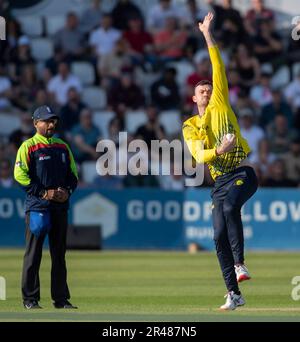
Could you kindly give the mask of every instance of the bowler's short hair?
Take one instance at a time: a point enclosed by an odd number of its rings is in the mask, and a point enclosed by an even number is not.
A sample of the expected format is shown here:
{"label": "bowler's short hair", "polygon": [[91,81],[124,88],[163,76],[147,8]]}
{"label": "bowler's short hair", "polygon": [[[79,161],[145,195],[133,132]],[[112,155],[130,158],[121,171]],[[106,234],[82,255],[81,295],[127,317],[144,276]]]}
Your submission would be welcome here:
{"label": "bowler's short hair", "polygon": [[209,80],[202,80],[198,82],[195,86],[195,88],[199,86],[210,85],[212,88],[212,82]]}

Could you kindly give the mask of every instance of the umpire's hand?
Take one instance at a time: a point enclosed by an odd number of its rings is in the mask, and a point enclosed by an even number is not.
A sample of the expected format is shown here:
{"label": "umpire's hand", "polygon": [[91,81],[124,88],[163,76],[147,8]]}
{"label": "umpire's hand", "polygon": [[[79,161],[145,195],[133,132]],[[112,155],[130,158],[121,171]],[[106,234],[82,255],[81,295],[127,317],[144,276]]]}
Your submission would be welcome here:
{"label": "umpire's hand", "polygon": [[57,202],[62,203],[68,200],[69,196],[68,192],[66,189],[62,188],[57,188],[59,189],[52,189],[46,190],[44,196],[43,194],[43,199]]}

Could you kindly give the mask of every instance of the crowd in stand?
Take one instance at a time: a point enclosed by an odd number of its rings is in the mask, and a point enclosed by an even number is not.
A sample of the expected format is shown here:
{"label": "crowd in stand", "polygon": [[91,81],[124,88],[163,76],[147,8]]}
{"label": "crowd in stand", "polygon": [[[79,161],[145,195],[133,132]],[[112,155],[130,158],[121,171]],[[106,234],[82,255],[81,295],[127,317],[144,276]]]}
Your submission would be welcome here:
{"label": "crowd in stand", "polygon": [[[127,111],[145,111],[148,120],[131,134],[130,139],[142,139],[150,146],[151,140],[181,138],[181,133],[170,136],[159,120],[162,111],[179,111],[181,122],[196,112],[192,97],[195,84],[204,79],[211,79],[211,67],[206,47],[197,25],[211,6],[215,14],[214,32],[223,57],[228,77],[230,101],[240,123],[242,134],[248,141],[252,151],[249,160],[255,168],[261,187],[296,187],[300,185],[300,69],[293,68],[300,59],[300,41],[293,40],[290,34],[284,35],[278,29],[275,13],[264,5],[263,0],[252,0],[251,8],[243,15],[233,7],[231,0],[206,0],[206,8],[202,8],[196,0],[186,0],[183,4],[170,0],[159,0],[145,13],[141,7],[129,0],[119,0],[110,12],[103,11],[101,1],[93,0],[90,8],[80,14],[75,11],[67,14],[64,27],[50,37],[54,44],[53,56],[41,64],[33,58],[31,50],[31,38],[24,34],[20,24],[4,5],[6,1],[0,1],[0,14],[7,19],[7,40],[0,43],[0,121],[3,112],[19,116],[21,124],[17,130],[0,137],[0,187],[7,188],[15,185],[11,174],[16,152],[22,142],[33,135],[32,115],[35,108],[44,104],[51,105],[60,116],[60,128],[58,134],[70,144],[80,171],[82,187],[93,184],[102,188],[119,188],[140,186],[179,190],[184,188],[184,176],[176,175],[174,161],[171,167],[171,175],[161,177],[141,175],[137,176],[97,176],[88,185],[83,176],[85,162],[98,160],[100,153],[96,152],[97,142],[105,136],[119,144],[118,133],[125,129]],[[100,87],[105,93],[108,101],[104,110],[114,112],[107,128],[94,124],[94,110],[83,99],[82,94],[84,87],[79,77],[72,73],[71,64],[79,61],[85,61],[93,67],[94,87]],[[283,86],[272,83],[272,76],[284,66],[290,69],[289,82]],[[178,81],[176,64],[181,62],[189,65],[191,70],[182,83]],[[212,182],[206,169],[204,186],[210,186]]]}

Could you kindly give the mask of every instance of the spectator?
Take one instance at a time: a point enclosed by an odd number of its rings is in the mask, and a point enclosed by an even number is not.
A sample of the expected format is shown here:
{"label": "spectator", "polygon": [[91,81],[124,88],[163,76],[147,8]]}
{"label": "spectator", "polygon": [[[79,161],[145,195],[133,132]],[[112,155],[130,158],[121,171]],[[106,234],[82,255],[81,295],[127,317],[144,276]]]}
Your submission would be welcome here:
{"label": "spectator", "polygon": [[[51,103],[50,99],[50,95],[47,91],[47,90],[43,88],[39,88],[36,93],[33,104],[30,111],[28,112],[33,112],[39,107],[44,105],[51,104],[51,108],[53,108],[57,109],[53,103]],[[57,112],[57,110],[54,111]]]}
{"label": "spectator", "polygon": [[103,12],[101,6],[101,0],[92,0],[91,6],[84,11],[83,12],[80,19],[80,30],[85,34],[89,33],[90,32],[95,29],[101,23],[102,15]]}
{"label": "spectator", "polygon": [[260,77],[259,84],[256,85],[251,88],[250,93],[250,97],[257,109],[259,109],[264,106],[269,104],[272,103],[272,93],[270,83],[271,74],[263,71]]}
{"label": "spectator", "polygon": [[0,65],[0,110],[2,109],[6,109],[12,106],[11,105],[10,99],[12,96],[12,85],[10,80],[9,77],[6,76],[6,72],[4,66],[2,65]]}
{"label": "spectator", "polygon": [[62,62],[67,61],[69,62],[64,53],[62,48],[60,47],[55,47],[54,50],[54,55],[45,62],[45,67],[52,77],[58,72],[58,65]]}
{"label": "spectator", "polygon": [[61,106],[65,105],[67,102],[67,95],[69,88],[74,87],[80,93],[82,89],[81,83],[77,76],[71,74],[70,69],[68,63],[64,62],[60,62],[58,68],[58,74],[53,77],[49,82],[47,88],[52,98],[52,101],[56,103]]}
{"label": "spectator", "polygon": [[12,102],[14,106],[20,109],[25,111],[30,110],[35,100],[36,95],[38,90],[42,85],[40,81],[38,81],[36,73],[35,66],[28,63],[22,70],[20,81],[13,87]]}
{"label": "spectator", "polygon": [[[119,141],[120,145],[120,150],[127,150],[127,153],[119,153],[118,158],[118,164],[117,166],[118,170],[127,170],[127,175],[123,179],[123,187],[159,187],[158,181],[156,177],[149,174],[149,151],[147,147],[142,146],[138,154],[138,160],[136,153],[130,152],[128,148],[134,137],[130,136],[130,134],[127,139]],[[135,137],[136,138],[142,138],[140,137]]]}
{"label": "spectator", "polygon": [[300,69],[299,71],[296,78],[287,86],[284,92],[284,94],[288,102],[292,107],[294,111],[298,111],[296,110],[300,109]]}
{"label": "spectator", "polygon": [[154,34],[154,44],[156,52],[160,56],[160,60],[164,63],[175,60],[180,59],[183,55],[183,47],[185,46],[187,39],[187,33],[182,28],[178,27],[177,21],[176,17],[167,17],[165,23],[165,27],[161,30]]}
{"label": "spectator", "polygon": [[198,27],[198,22],[200,21],[202,22],[207,12],[206,10],[199,6],[199,2],[195,0],[185,0],[185,4],[178,9],[179,17],[179,23],[178,21],[179,26],[184,27],[187,31],[188,36],[187,37],[187,41],[184,47],[184,56],[192,61],[192,60],[197,50],[204,47],[204,40],[202,35],[200,35]]}
{"label": "spectator", "polygon": [[95,56],[101,57],[112,52],[115,46],[117,41],[121,38],[121,32],[112,27],[112,18],[110,14],[104,13],[102,18],[100,27],[91,32],[89,40],[89,44],[93,49]]}
{"label": "spectator", "polygon": [[264,186],[265,178],[261,169],[260,165],[258,164],[252,164],[253,169],[254,168],[257,178],[258,182],[258,186],[261,187],[263,187]]}
{"label": "spectator", "polygon": [[197,83],[203,80],[210,80],[211,82],[211,64],[209,58],[205,56],[204,55],[202,59],[197,60],[196,66],[196,70],[191,74],[187,77],[185,93],[186,98],[185,99],[185,104],[186,108],[189,108],[189,110],[193,110],[194,106],[194,102],[193,102],[192,98],[194,94],[194,89]]}
{"label": "spectator", "polygon": [[121,103],[116,106],[115,107],[114,111],[116,115],[115,115],[116,117],[119,121],[121,126],[121,130],[124,131],[125,129],[125,122],[127,109],[125,105]]}
{"label": "spectator", "polygon": [[[295,40],[292,33],[292,35],[289,36],[289,41],[287,45],[288,45],[287,51],[287,55],[286,60],[290,68],[291,76],[292,76],[293,72],[292,68],[293,64],[298,62],[300,59],[300,47],[299,40]],[[298,21],[296,25],[293,29],[294,30],[299,34],[300,28],[300,19],[298,16]]]}
{"label": "spectator", "polygon": [[234,46],[246,40],[246,36],[243,24],[242,18],[238,10],[234,9],[232,6],[232,0],[222,0],[222,5],[216,4],[214,0],[209,0],[208,2],[212,7],[215,13],[215,26],[214,28],[218,37],[224,42],[226,46]]}
{"label": "spectator", "polygon": [[240,75],[237,69],[233,68],[229,68],[231,69],[228,69],[228,82],[229,94],[230,104],[234,107],[236,106],[238,99],[238,97],[242,90],[242,87],[240,81]]}
{"label": "spectator", "polygon": [[153,39],[151,34],[144,30],[142,21],[139,17],[129,18],[128,25],[128,29],[124,32],[123,36],[128,46],[128,52],[132,59],[134,64],[144,66],[144,62],[148,62],[154,65],[155,61]]}
{"label": "spectator", "polygon": [[292,140],[290,146],[289,145],[290,149],[289,152],[282,156],[282,158],[285,162],[287,174],[287,177],[295,182],[299,185],[300,185],[300,142],[299,135],[298,137]]}
{"label": "spectator", "polygon": [[252,8],[247,11],[245,18],[245,25],[247,30],[251,35],[255,35],[259,23],[263,20],[273,20],[274,18],[274,12],[270,9],[266,8],[263,0],[252,0]]}
{"label": "spectator", "polygon": [[292,110],[290,106],[285,100],[282,95],[282,92],[278,89],[273,89],[272,92],[272,102],[264,106],[262,109],[260,117],[260,125],[264,128],[268,126],[274,119],[277,114],[281,113],[287,118],[289,127],[291,128],[293,123],[293,114]]}
{"label": "spectator", "polygon": [[114,142],[117,148],[119,148],[119,143],[120,145],[119,138],[119,134],[122,130],[122,124],[119,118],[118,117],[114,117],[109,123],[108,128],[108,139]]}
{"label": "spectator", "polygon": [[159,3],[156,4],[149,10],[147,26],[148,26],[148,30],[153,33],[163,29],[166,25],[166,19],[170,17],[174,17],[179,19],[181,16],[180,11],[178,7],[172,3],[172,0],[159,0]]}
{"label": "spectator", "polygon": [[15,156],[15,152],[13,152],[13,156],[11,156],[11,150],[5,143],[0,141],[0,160],[3,159],[8,159],[12,161],[14,160]]}
{"label": "spectator", "polygon": [[153,105],[149,105],[146,110],[148,119],[147,123],[139,127],[138,128],[135,134],[136,139],[141,139],[146,142],[146,143],[149,149],[151,146],[151,141],[154,140],[160,140],[165,139],[165,130],[163,126],[159,123],[158,117],[158,113],[157,108]]}
{"label": "spectator", "polygon": [[235,109],[237,112],[244,108],[249,108],[253,109],[257,114],[257,108],[254,104],[254,103],[246,92],[242,87],[237,95],[237,97],[235,107]]}
{"label": "spectator", "polygon": [[[78,92],[76,88],[72,87],[68,90],[68,99],[67,103],[63,106],[60,112],[60,131],[64,133],[70,132],[73,127],[79,123],[79,118],[80,114],[85,107],[86,109],[86,106],[81,100],[80,94]],[[67,137],[66,136],[67,140],[71,140]]]}
{"label": "spectator", "polygon": [[0,160],[0,189],[3,188],[7,189],[16,186],[16,184],[13,177],[12,176],[12,169],[10,161],[7,159],[4,159]]}
{"label": "spectator", "polygon": [[239,44],[237,48],[234,60],[234,66],[239,74],[240,78],[240,82],[243,87],[248,91],[253,86],[259,82],[260,76],[260,65],[256,57],[252,53],[248,45],[243,44]]}
{"label": "spectator", "polygon": [[9,4],[9,1],[3,0],[1,0],[0,3],[0,16],[4,17],[5,19],[6,17],[6,20],[11,18],[11,8]]}
{"label": "spectator", "polygon": [[18,39],[22,36],[22,32],[20,23],[14,18],[10,18],[8,21],[7,26],[7,30],[6,39],[9,43],[9,45],[11,49],[17,47],[18,43]]}
{"label": "spectator", "polygon": [[238,10],[234,9],[232,6],[232,0],[222,0],[221,4],[217,4],[215,0],[207,0],[207,3],[213,8],[215,16],[215,21],[214,28],[216,32],[221,31],[225,28],[223,26],[227,19],[229,19],[233,21],[243,33],[243,25],[241,16]]}
{"label": "spectator", "polygon": [[[137,157],[136,153],[129,149],[130,143],[134,140],[134,136],[130,134],[126,134],[126,137],[120,136],[118,130],[122,126],[122,122],[116,115],[113,125],[109,127],[110,132],[110,136],[114,142],[116,146],[116,151],[117,155],[116,166],[120,177],[124,178],[125,175],[133,171],[131,167],[138,167],[137,163],[132,163],[131,158],[135,158],[134,161],[137,161],[136,157]],[[145,149],[144,143],[142,147],[138,152],[139,167],[143,167],[144,165],[148,166],[148,158],[149,160],[147,145]],[[107,150],[109,160],[110,159],[114,158],[114,152],[112,148],[111,150]],[[113,126],[114,131],[115,132],[111,133],[112,127]],[[123,127],[120,131],[124,131]],[[137,172],[138,170],[133,170]]]}
{"label": "spectator", "polygon": [[75,160],[79,163],[90,160],[95,160],[100,156],[96,151],[96,146],[100,138],[100,132],[98,128],[93,124],[92,119],[92,113],[90,109],[85,108],[81,111],[80,116],[80,120],[79,124],[74,127],[71,132],[73,137],[73,149]]}
{"label": "spectator", "polygon": [[258,165],[263,179],[265,179],[268,174],[269,169],[271,164],[276,160],[276,156],[274,153],[270,152],[270,144],[268,138],[264,138],[259,141],[258,146],[258,150],[255,152],[250,154],[249,159],[250,163],[254,165]]}
{"label": "spectator", "polygon": [[19,82],[22,73],[24,68],[29,65],[33,66],[36,62],[32,56],[31,55],[30,42],[28,37],[26,36],[21,36],[18,40],[18,44],[17,48],[13,49],[9,63],[10,69],[10,75],[11,79],[15,82]]}
{"label": "spectator", "polygon": [[140,108],[144,105],[145,101],[144,95],[142,91],[139,86],[134,83],[132,75],[129,73],[123,73],[121,76],[120,81],[110,90],[109,95],[109,102],[110,106],[114,109],[122,104],[128,109],[136,110]]}
{"label": "spectator", "polygon": [[251,149],[251,153],[257,154],[258,150],[258,145],[260,141],[260,140],[264,138],[264,132],[259,126],[255,125],[254,120],[254,112],[249,108],[245,108],[239,112],[240,124],[241,132],[242,136],[246,139]]}
{"label": "spectator", "polygon": [[260,22],[258,27],[258,31],[254,38],[253,42],[254,48],[254,52],[260,63],[271,63],[275,66],[277,66],[282,58],[283,45],[279,34],[275,32],[273,27],[274,23],[272,20],[264,20]]}
{"label": "spectator", "polygon": [[0,60],[1,64],[7,63],[11,61],[11,53],[16,49],[18,44],[18,40],[21,35],[21,31],[20,24],[13,18],[9,18],[11,19],[7,20],[6,27],[7,27],[6,34],[6,40],[1,41],[0,48]]}
{"label": "spectator", "polygon": [[9,137],[9,142],[11,146],[14,153],[17,153],[17,151],[23,142],[28,139],[31,138],[34,133],[34,129],[32,125],[32,116],[27,112],[23,112],[20,117],[21,121],[20,128],[19,128],[11,133]]}
{"label": "spectator", "polygon": [[127,51],[127,46],[124,39],[119,39],[116,44],[112,52],[106,55],[99,59],[98,66],[98,72],[101,79],[101,84],[104,88],[109,90],[112,86],[116,85],[116,84],[120,79],[123,72],[131,70],[132,68],[130,56]]}
{"label": "spectator", "polygon": [[65,27],[59,30],[54,36],[54,42],[55,46],[63,50],[64,55],[72,60],[77,59],[83,57],[85,50],[85,43],[83,35],[79,28],[79,21],[77,16],[75,12],[71,12],[67,14]]}
{"label": "spectator", "polygon": [[297,135],[297,133],[293,130],[288,128],[288,123],[287,119],[284,115],[280,113],[281,114],[277,114],[273,122],[269,125],[268,130],[268,135],[271,146],[271,151],[276,154],[282,155],[288,152],[291,142]]}
{"label": "spectator", "polygon": [[281,159],[277,159],[271,164],[269,176],[266,180],[264,184],[265,187],[269,187],[273,188],[278,187],[296,187],[297,183],[287,177],[287,173],[286,166],[283,160]]}
{"label": "spectator", "polygon": [[[53,76],[51,73],[49,69],[45,68],[42,71],[41,80],[46,87],[47,87],[47,86],[51,80],[53,77],[54,79],[55,73]],[[51,95],[51,99],[48,100],[52,102],[53,103],[55,102],[53,102],[55,98],[52,96]],[[65,60],[63,62],[65,63],[69,63]],[[57,73],[58,75],[58,70]],[[49,95],[50,97],[50,94]],[[56,105],[57,107],[57,104]]]}
{"label": "spectator", "polygon": [[111,13],[113,21],[113,26],[119,30],[123,31],[127,29],[128,29],[128,21],[132,18],[140,18],[142,22],[144,21],[142,13],[139,7],[135,5],[132,1],[128,0],[118,0],[117,4],[116,4]]}
{"label": "spectator", "polygon": [[185,0],[185,5],[184,7],[180,9],[181,15],[181,20],[185,26],[189,27],[188,28],[193,30],[200,20],[202,22],[204,18],[207,13],[208,12],[200,7],[199,8],[198,2],[195,0]]}
{"label": "spectator", "polygon": [[160,79],[153,83],[151,87],[151,99],[153,104],[159,108],[159,110],[164,110],[179,109],[180,103],[180,97],[179,90],[178,86],[176,82],[176,72],[175,68],[169,67],[164,70],[163,75]]}

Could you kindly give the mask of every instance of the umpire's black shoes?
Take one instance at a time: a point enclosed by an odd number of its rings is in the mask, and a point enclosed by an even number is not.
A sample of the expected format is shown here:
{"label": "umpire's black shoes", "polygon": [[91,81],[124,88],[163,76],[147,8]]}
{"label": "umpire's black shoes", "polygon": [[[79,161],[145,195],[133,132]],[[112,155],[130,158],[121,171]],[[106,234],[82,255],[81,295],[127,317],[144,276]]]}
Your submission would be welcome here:
{"label": "umpire's black shoes", "polygon": [[24,308],[29,310],[32,309],[42,309],[42,308],[38,303],[38,301],[34,300],[32,301],[25,301],[23,302]]}
{"label": "umpire's black shoes", "polygon": [[69,301],[65,300],[65,301],[54,302],[53,304],[55,308],[60,309],[78,309],[78,307],[72,305]]}

